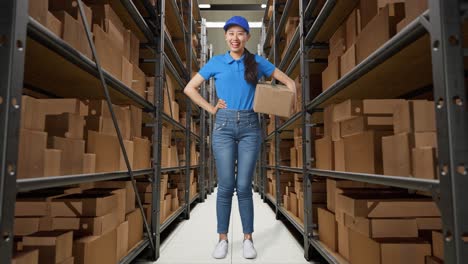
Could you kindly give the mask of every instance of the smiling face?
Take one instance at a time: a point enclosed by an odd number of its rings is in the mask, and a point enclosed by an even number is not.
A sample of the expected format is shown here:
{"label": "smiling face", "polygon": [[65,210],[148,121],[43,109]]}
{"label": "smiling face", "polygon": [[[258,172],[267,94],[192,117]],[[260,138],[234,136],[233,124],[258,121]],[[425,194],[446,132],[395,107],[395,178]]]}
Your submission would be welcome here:
{"label": "smiling face", "polygon": [[231,53],[233,53],[242,54],[244,50],[246,42],[250,39],[250,36],[242,27],[238,26],[232,26],[227,29],[225,33],[225,37],[227,44],[230,49]]}

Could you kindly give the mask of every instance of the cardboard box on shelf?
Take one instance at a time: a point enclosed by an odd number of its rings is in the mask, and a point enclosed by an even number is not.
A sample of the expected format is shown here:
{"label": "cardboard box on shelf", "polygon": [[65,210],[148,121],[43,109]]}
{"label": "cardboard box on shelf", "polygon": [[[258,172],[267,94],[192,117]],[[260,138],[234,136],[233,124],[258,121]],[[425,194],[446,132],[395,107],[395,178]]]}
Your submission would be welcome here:
{"label": "cardboard box on shelf", "polygon": [[134,158],[133,165],[133,169],[135,170],[146,169],[151,167],[151,163],[150,159],[151,155],[151,143],[148,139],[144,139],[136,137],[133,138],[134,149],[133,160]]}
{"label": "cardboard box on shelf", "polygon": [[293,192],[290,192],[289,202],[290,210],[291,213],[296,216],[299,214],[297,212],[298,208],[298,203],[297,194]]}
{"label": "cardboard box on shelf", "polygon": [[42,217],[15,217],[14,222],[14,235],[17,236],[24,236],[29,235],[35,233],[39,231],[45,231],[47,230],[42,230],[41,226],[41,222],[43,222],[49,217],[44,217],[40,216]]}
{"label": "cardboard box on shelf", "polygon": [[84,124],[85,124],[84,118],[78,114],[68,113],[63,113],[58,115],[47,115],[45,119],[45,130],[48,134],[49,137],[55,136],[64,138],[79,139],[83,139]]}
{"label": "cardboard box on shelf", "polygon": [[[96,154],[96,172],[109,172],[121,170],[127,170],[123,159],[123,153],[121,152],[117,137],[112,135],[108,135],[101,133],[93,131],[88,131],[88,137],[87,148],[88,152]],[[124,142],[131,166],[133,166],[133,142],[124,140]]]}
{"label": "cardboard box on shelf", "polygon": [[55,230],[70,230],[79,231],[80,234],[93,235],[101,235],[110,231],[116,228],[119,224],[117,215],[118,211],[117,210],[102,216],[96,217],[83,217],[79,218],[63,217],[57,217],[53,218],[52,223],[52,228]]}
{"label": "cardboard box on shelf", "polygon": [[88,115],[88,106],[83,102],[78,99],[36,99],[43,106],[43,110],[45,115],[57,115],[65,113],[77,114],[81,116],[85,116]]}
{"label": "cardboard box on shelf", "polygon": [[61,158],[61,175],[78,174],[83,174],[83,158],[85,151],[85,141],[80,139],[74,139],[57,137],[53,136],[51,140],[52,146],[54,149],[58,149],[62,151]]}
{"label": "cardboard box on shelf", "polygon": [[433,201],[429,199],[420,197],[416,198],[400,194],[396,195],[381,193],[377,194],[353,193],[347,193],[345,194],[338,194],[336,197],[336,209],[339,209],[353,217],[386,218],[400,218],[423,217],[436,217],[440,216],[439,210]]}
{"label": "cardboard box on shelf", "polygon": [[359,11],[361,22],[361,30],[365,28],[370,21],[377,15],[378,11],[378,4],[376,0],[360,0],[359,5]]}
{"label": "cardboard box on shelf", "polygon": [[352,172],[378,174],[382,174],[383,170],[382,159],[382,137],[392,133],[385,131],[366,131],[364,133],[344,138],[345,162],[347,171]]}
{"label": "cardboard box on shelf", "polygon": [[392,128],[393,118],[391,117],[378,117],[364,116],[360,116],[355,118],[340,122],[341,132],[341,136],[343,138],[355,135],[360,134],[368,130],[378,130],[391,131],[393,127]]}
{"label": "cardboard box on shelf", "polygon": [[35,250],[15,251],[12,257],[11,264],[37,264],[39,260],[39,250],[37,249],[33,249]]}
{"label": "cardboard box on shelf", "polygon": [[316,168],[320,169],[329,170],[333,170],[334,168],[334,162],[333,143],[330,137],[324,137],[321,139],[315,140],[316,164]]}
{"label": "cardboard box on shelf", "polygon": [[407,132],[407,133],[416,132],[432,132],[436,131],[435,116],[435,109],[433,101],[419,100],[414,100],[412,101],[407,101],[404,103],[400,104],[395,108],[394,117],[394,130],[395,134]]}
{"label": "cardboard box on shelf", "polygon": [[145,73],[139,68],[138,63],[134,64],[133,65],[133,78],[131,88],[139,95],[144,98],[145,96],[146,80]]}
{"label": "cardboard box on shelf", "polygon": [[414,147],[420,148],[421,147],[430,147],[437,148],[437,136],[436,132],[417,132],[413,134],[414,139],[411,139],[413,143],[414,140]]}
{"label": "cardboard box on shelf", "polygon": [[130,106],[131,120],[131,124],[130,137],[142,137],[142,126],[143,122],[142,120],[143,116],[142,113],[142,109],[138,107],[132,105]]}
{"label": "cardboard box on shelf", "polygon": [[438,178],[437,170],[437,166],[436,149],[432,147],[422,147],[418,148],[412,148],[412,176],[416,178],[434,179]]}
{"label": "cardboard box on shelf", "polygon": [[73,244],[73,255],[75,258],[75,264],[112,264],[116,263],[117,249],[118,242],[116,229],[115,229],[100,236],[86,236],[76,239]]}
{"label": "cardboard box on shelf", "polygon": [[334,104],[330,104],[324,108],[324,113],[323,117],[324,121],[324,136],[331,136],[333,135],[332,131],[333,117],[333,110],[335,106]]}
{"label": "cardboard box on shelf", "polygon": [[65,11],[53,11],[52,13],[55,17],[61,21],[63,28],[62,34],[60,37],[71,46],[80,52],[87,57],[92,58],[91,49],[88,44],[85,31],[81,21],[78,20]]}
{"label": "cardboard box on shelf", "polygon": [[330,61],[329,62],[327,67],[322,73],[322,91],[326,90],[330,87],[336,82],[340,79],[340,58],[338,57]]}
{"label": "cardboard box on shelf", "polygon": [[332,141],[336,141],[341,140],[341,124],[338,122],[332,122],[331,127],[331,133]]}
{"label": "cardboard box on shelf", "polygon": [[342,140],[341,140],[333,142],[334,166],[334,170],[339,171],[346,171],[345,152],[344,145],[344,141]]}
{"label": "cardboard box on shelf", "polygon": [[59,263],[56,264],[72,264],[76,263],[74,261],[74,257],[72,256],[63,261]]}
{"label": "cardboard box on shelf", "polygon": [[345,53],[340,57],[340,72],[341,76],[344,76],[345,75],[353,69],[356,65],[356,52],[355,45],[350,46]]}
{"label": "cardboard box on shelf", "polygon": [[340,122],[354,118],[362,115],[362,100],[354,100],[350,99],[338,104],[337,104],[333,107],[332,120],[334,122]]}
{"label": "cardboard box on shelf", "polygon": [[398,263],[407,263],[424,264],[425,256],[431,254],[430,244],[419,239],[403,238],[386,238],[374,239],[368,238],[352,230],[349,230],[349,243],[350,263],[371,264],[379,263],[383,264]]}
{"label": "cardboard box on shelf", "polygon": [[382,137],[383,166],[383,170],[384,174],[388,175],[399,176],[408,176],[408,177],[412,175],[411,156],[411,152],[412,146],[410,140],[409,134],[405,133],[401,133],[393,136]]}
{"label": "cardboard box on shelf", "polygon": [[330,37],[329,42],[330,51],[330,55],[329,59],[333,60],[338,57],[341,56],[340,52],[344,51],[346,48],[346,23],[343,23],[343,24],[339,26],[332,36]]}
{"label": "cardboard box on shelf", "polygon": [[72,194],[53,199],[51,203],[51,216],[56,217],[69,217],[98,216],[102,216],[111,212],[114,210],[118,203],[117,196],[112,194]]}
{"label": "cardboard box on shelf", "polygon": [[426,256],[425,259],[425,264],[443,264],[444,262],[443,260],[433,256]]}
{"label": "cardboard box on shelf", "polygon": [[[389,4],[380,10],[376,16],[370,20],[368,24],[363,28],[357,39],[356,46],[356,51],[357,63],[361,62],[390,39],[396,32],[396,26],[404,17],[404,3],[395,3],[393,4]],[[369,9],[365,7],[361,11],[362,24],[365,25],[364,9],[365,10]],[[361,8],[363,8],[362,3],[361,1]]]}
{"label": "cardboard box on shelf", "polygon": [[298,200],[298,217],[303,224],[304,221],[304,198],[301,196]]}
{"label": "cardboard box on shelf", "polygon": [[47,133],[43,132],[26,129],[20,129],[19,149],[18,160],[18,173],[17,178],[27,178],[44,177],[45,166],[44,168],[45,163],[44,152],[46,148],[47,144]]}
{"label": "cardboard box on shelf", "polygon": [[368,115],[388,115],[390,116],[394,114],[395,108],[399,106],[401,104],[406,102],[405,100],[401,99],[363,99],[362,102],[363,110],[363,114]]}
{"label": "cardboard box on shelf", "polygon": [[338,247],[338,239],[337,224],[335,220],[335,215],[331,212],[325,209],[318,208],[318,225],[319,239],[333,251],[337,251]]}
{"label": "cardboard box on shelf", "polygon": [[358,217],[354,218],[344,213],[344,224],[349,228],[367,237],[372,238],[404,237],[414,238],[418,237],[418,231],[417,222],[415,218],[389,219],[373,219]]}
{"label": "cardboard box on shelf", "polygon": [[411,1],[405,1],[405,16],[409,24],[409,22],[410,22],[420,15],[426,10],[428,9],[428,1],[424,0],[413,0]]}
{"label": "cardboard box on shelf", "polygon": [[[72,2],[68,1],[56,0],[48,0],[49,2],[49,9],[52,11],[65,11],[76,19],[82,24],[82,20],[81,15],[80,15],[78,6]],[[87,19],[86,21],[90,26],[92,23],[92,10],[88,5],[84,4],[83,6],[85,15]]]}
{"label": "cardboard box on shelf", "polygon": [[165,203],[165,210],[166,210],[165,212],[166,218],[171,215],[172,196],[170,195],[172,194],[166,194],[165,197],[164,201]]}
{"label": "cardboard box on shelf", "polygon": [[125,197],[126,195],[125,202],[125,213],[127,214],[131,212],[135,209],[135,193],[131,181],[105,181],[101,182],[96,182],[95,184],[95,188],[108,189],[114,189],[118,188],[121,189],[125,189]]}
{"label": "cardboard box on shelf", "polygon": [[347,227],[342,223],[337,223],[338,241],[338,253],[342,256],[347,260],[349,260],[349,232],[348,227]]}
{"label": "cardboard box on shelf", "polygon": [[129,225],[128,232],[129,230],[128,237],[128,249],[130,249],[134,247],[138,242],[142,240],[143,236],[143,221],[140,209],[136,209],[130,213],[126,215],[126,221],[128,221],[128,227]]}
{"label": "cardboard box on shelf", "polygon": [[342,188],[363,188],[369,186],[369,184],[362,182],[351,181],[345,180],[330,179],[326,179],[327,206],[328,210],[335,212],[336,202],[336,194],[342,193]]}
{"label": "cardboard box on shelf", "polygon": [[29,4],[29,9],[28,11],[29,15],[43,25],[46,25],[47,20],[48,6],[48,0],[36,0]]}
{"label": "cardboard box on shelf", "polygon": [[433,231],[432,234],[432,255],[440,259],[444,259],[444,241],[443,234],[439,231]]}
{"label": "cardboard box on shelf", "polygon": [[292,113],[292,109],[294,97],[294,93],[287,88],[286,86],[282,85],[273,85],[265,83],[260,83],[256,86],[254,102],[253,108],[255,112],[270,114],[283,117],[289,117]]}
{"label": "cardboard box on shelf", "polygon": [[50,263],[51,259],[55,264],[63,261],[72,256],[73,233],[70,231],[42,231],[26,236],[24,236],[22,242],[24,250],[28,250],[39,249],[39,253],[38,257],[39,263]]}
{"label": "cardboard box on shelf", "polygon": [[416,218],[417,224],[419,230],[441,230],[442,228],[442,221],[440,217],[426,217],[422,218]]}
{"label": "cardboard box on shelf", "polygon": [[129,225],[128,221],[125,221],[119,225],[116,230],[116,238],[117,242],[116,255],[116,260],[118,261],[124,257],[127,254],[128,250],[128,238],[129,232],[128,234]]}
{"label": "cardboard box on shelf", "polygon": [[122,64],[123,50],[114,43],[107,33],[98,25],[94,23],[93,28],[94,41],[97,53],[100,54],[100,61],[102,66],[108,73],[112,75],[116,78],[120,80],[122,79]]}
{"label": "cardboard box on shelf", "polygon": [[21,119],[21,128],[26,129],[38,131],[44,131],[45,127],[45,114],[46,108],[41,102],[41,101],[29,96],[24,95],[22,96]]}
{"label": "cardboard box on shelf", "polygon": [[177,197],[175,197],[171,199],[171,211],[174,212],[180,207],[179,202],[179,198]]}
{"label": "cardboard box on shelf", "polygon": [[297,167],[297,151],[295,147],[294,147],[290,149],[290,166],[293,167]]}
{"label": "cardboard box on shelf", "polygon": [[126,57],[124,56],[122,56],[122,65],[121,76],[122,76],[121,80],[123,84],[127,87],[131,88],[132,87],[133,75],[133,71],[134,65],[130,63]]}
{"label": "cardboard box on shelf", "polygon": [[57,36],[59,37],[62,36],[63,32],[63,25],[61,21],[54,16],[51,12],[47,12],[47,17],[45,26]]}
{"label": "cardboard box on shelf", "polygon": [[355,43],[358,35],[360,34],[361,28],[361,23],[360,10],[356,8],[349,14],[349,15],[345,22],[346,24],[346,49],[351,49]]}
{"label": "cardboard box on shelf", "polygon": [[45,149],[44,152],[44,171],[43,175],[46,176],[57,176],[61,175],[61,159],[62,151],[57,149]]}
{"label": "cardboard box on shelf", "polygon": [[83,156],[83,174],[86,174],[95,173],[96,169],[96,154],[92,153],[84,153]]}

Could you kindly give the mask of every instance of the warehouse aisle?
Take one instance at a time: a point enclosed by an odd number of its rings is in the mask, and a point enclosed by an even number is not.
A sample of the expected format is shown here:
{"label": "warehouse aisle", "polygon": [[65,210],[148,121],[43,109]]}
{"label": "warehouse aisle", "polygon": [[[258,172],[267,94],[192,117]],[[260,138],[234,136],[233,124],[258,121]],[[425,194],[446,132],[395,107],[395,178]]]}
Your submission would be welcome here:
{"label": "warehouse aisle", "polygon": [[229,255],[224,259],[220,260],[216,260],[211,257],[211,252],[217,242],[215,205],[216,203],[216,189],[213,194],[209,195],[204,203],[197,204],[191,213],[191,219],[188,221],[183,221],[161,245],[161,258],[155,263],[159,264],[220,263],[266,263],[270,264],[279,263],[297,264],[308,263],[303,256],[303,248],[292,235],[282,222],[275,219],[275,215],[272,209],[260,199],[260,195],[254,192],[255,222],[254,243],[258,252],[258,259],[251,260],[247,260],[242,257],[242,229],[240,217],[238,211],[237,195],[233,197],[233,206],[231,215],[229,240],[230,242]]}

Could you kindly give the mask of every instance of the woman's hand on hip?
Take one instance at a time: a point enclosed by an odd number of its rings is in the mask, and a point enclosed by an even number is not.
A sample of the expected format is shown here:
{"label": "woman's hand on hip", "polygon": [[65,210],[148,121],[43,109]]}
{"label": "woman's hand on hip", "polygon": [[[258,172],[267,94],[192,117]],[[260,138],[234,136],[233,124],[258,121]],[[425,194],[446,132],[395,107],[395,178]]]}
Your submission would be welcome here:
{"label": "woman's hand on hip", "polygon": [[219,99],[216,105],[212,109],[211,114],[215,115],[219,109],[222,109],[227,108],[226,102],[224,100],[220,99]]}

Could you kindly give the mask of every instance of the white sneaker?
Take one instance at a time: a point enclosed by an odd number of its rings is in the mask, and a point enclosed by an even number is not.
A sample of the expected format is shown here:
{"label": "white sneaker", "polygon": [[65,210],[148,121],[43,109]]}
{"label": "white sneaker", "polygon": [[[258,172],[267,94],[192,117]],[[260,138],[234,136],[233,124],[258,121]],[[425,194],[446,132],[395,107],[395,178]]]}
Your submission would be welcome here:
{"label": "white sneaker", "polygon": [[225,258],[228,252],[228,241],[226,240],[220,240],[216,246],[212,254],[213,258],[220,259],[221,259]]}
{"label": "white sneaker", "polygon": [[247,259],[252,259],[256,258],[257,254],[257,253],[254,247],[252,240],[249,239],[245,239],[243,243],[243,257]]}

